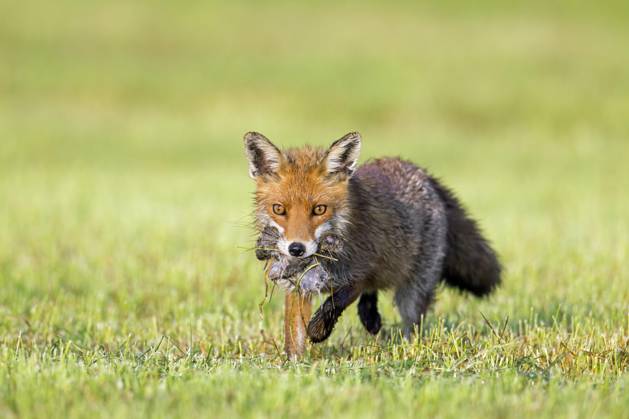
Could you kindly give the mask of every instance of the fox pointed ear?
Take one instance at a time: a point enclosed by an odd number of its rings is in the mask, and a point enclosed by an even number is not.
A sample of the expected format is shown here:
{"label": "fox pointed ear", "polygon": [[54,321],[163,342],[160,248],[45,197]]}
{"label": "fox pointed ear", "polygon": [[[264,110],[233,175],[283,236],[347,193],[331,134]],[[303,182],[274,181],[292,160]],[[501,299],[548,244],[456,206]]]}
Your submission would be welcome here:
{"label": "fox pointed ear", "polygon": [[253,178],[260,176],[276,173],[279,168],[282,157],[281,151],[274,145],[266,137],[259,133],[255,132],[247,132],[244,136],[245,149],[249,164],[249,176]]}
{"label": "fox pointed ear", "polygon": [[361,135],[357,132],[351,132],[336,141],[330,146],[326,159],[327,170],[329,174],[340,173],[344,173],[350,176],[354,172],[360,152],[361,144]]}

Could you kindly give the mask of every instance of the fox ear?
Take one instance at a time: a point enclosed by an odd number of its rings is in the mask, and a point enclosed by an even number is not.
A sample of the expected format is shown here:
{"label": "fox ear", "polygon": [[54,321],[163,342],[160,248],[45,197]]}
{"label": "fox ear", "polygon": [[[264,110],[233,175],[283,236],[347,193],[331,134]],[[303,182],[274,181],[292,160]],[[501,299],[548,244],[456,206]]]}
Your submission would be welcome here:
{"label": "fox ear", "polygon": [[329,174],[339,173],[343,173],[350,175],[353,173],[356,166],[360,151],[361,145],[361,135],[357,132],[351,132],[336,141],[331,145],[326,158],[327,169]]}
{"label": "fox ear", "polygon": [[249,176],[253,178],[264,175],[276,173],[279,168],[282,156],[280,150],[274,145],[266,137],[259,133],[255,132],[247,132],[244,136],[245,149],[249,164]]}

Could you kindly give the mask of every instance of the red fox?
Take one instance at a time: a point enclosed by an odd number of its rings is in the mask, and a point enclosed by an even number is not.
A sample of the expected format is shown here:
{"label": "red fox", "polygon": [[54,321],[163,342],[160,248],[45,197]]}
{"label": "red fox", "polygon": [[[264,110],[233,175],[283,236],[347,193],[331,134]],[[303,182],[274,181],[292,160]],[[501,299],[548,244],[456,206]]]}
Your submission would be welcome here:
{"label": "red fox", "polygon": [[339,317],[348,306],[358,299],[358,316],[369,333],[377,334],[381,327],[381,318],[377,308],[377,291],[393,289],[395,302],[405,326],[405,334],[409,335],[421,321],[434,298],[435,290],[440,281],[478,296],[488,295],[501,282],[501,266],[494,250],[452,192],[424,170],[410,162],[395,158],[382,158],[357,166],[362,137],[356,132],[349,133],[333,143],[327,150],[308,146],[296,149],[280,150],[261,134],[249,131],[244,137],[250,176],[256,181],[255,202],[256,229],[260,232],[258,259],[275,259],[275,279],[294,277],[295,272],[305,271],[314,257],[319,263],[300,284],[286,283],[287,288],[298,286],[301,293],[327,293],[331,294],[314,314],[307,327],[307,334],[312,342],[321,342],[330,335]]}

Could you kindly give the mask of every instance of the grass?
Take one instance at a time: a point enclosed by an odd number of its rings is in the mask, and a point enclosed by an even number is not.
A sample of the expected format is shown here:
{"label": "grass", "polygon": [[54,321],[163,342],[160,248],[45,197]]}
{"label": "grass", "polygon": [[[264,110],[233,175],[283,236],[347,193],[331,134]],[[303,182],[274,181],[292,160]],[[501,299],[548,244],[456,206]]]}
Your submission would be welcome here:
{"label": "grass", "polygon": [[[310,3],[122,2],[93,3],[64,0],[54,3],[0,4],[0,417],[115,417],[226,416],[249,417],[372,417],[421,415],[431,417],[624,417],[629,403],[629,197],[627,193],[629,142],[629,58],[624,41],[629,34],[629,9],[623,1],[576,6],[570,2],[527,2],[526,7],[495,2],[369,2]],[[287,362],[281,354],[282,300],[277,294],[260,315],[258,305],[265,293],[261,265],[247,249],[255,244],[250,225],[252,184],[247,177],[241,136],[255,128],[282,145],[328,144],[349,130],[360,129],[364,139],[363,158],[397,154],[428,167],[459,193],[499,250],[506,269],[504,284],[492,298],[480,301],[443,289],[416,342],[399,339],[399,320],[389,298],[382,298],[386,333],[374,339],[362,331],[352,307],[343,317],[330,340],[312,348],[302,362]]]}

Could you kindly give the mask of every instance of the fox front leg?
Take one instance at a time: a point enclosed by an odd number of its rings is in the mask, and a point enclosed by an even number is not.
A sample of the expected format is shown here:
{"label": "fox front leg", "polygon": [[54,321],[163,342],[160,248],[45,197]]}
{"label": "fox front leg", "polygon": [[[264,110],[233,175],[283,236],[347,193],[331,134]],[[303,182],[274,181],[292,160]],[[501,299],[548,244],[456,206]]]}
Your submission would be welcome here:
{"label": "fox front leg", "polygon": [[285,348],[286,355],[291,359],[298,359],[304,354],[306,347],[306,326],[311,314],[311,301],[310,296],[305,296],[301,295],[297,292],[293,292],[287,291],[285,297],[285,316],[284,320]]}
{"label": "fox front leg", "polygon": [[338,319],[346,308],[354,302],[359,296],[361,292],[357,287],[349,286],[345,286],[334,291],[319,308],[315,313],[309,323],[307,330],[308,336],[313,343],[318,343],[327,339],[332,332]]}

